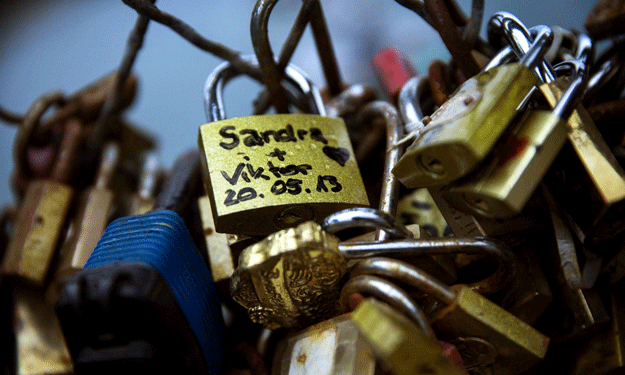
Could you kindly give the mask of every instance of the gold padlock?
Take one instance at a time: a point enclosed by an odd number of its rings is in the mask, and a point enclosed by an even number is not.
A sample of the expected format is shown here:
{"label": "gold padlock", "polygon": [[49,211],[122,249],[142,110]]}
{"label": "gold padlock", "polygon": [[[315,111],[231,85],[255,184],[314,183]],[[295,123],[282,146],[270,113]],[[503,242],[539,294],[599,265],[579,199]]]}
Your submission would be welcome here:
{"label": "gold padlock", "polygon": [[[540,92],[559,90],[566,98],[567,102],[557,104],[552,111],[532,109],[527,111],[525,116],[521,118],[518,126],[492,155],[489,161],[476,174],[454,183],[444,188],[443,197],[453,205],[465,211],[492,218],[504,218],[518,214],[523,208],[549,168],[566,141],[566,124],[567,120],[581,99],[587,78],[585,62],[566,61],[557,67],[564,68],[570,67],[574,75],[569,82],[560,80],[539,86]],[[562,85],[569,85],[563,92]]]}
{"label": "gold padlock", "polygon": [[450,358],[446,357],[435,338],[427,335],[398,311],[387,305],[374,299],[366,299],[351,313],[351,317],[373,349],[383,365],[395,375],[424,374],[465,374],[467,373],[455,365]]}
{"label": "gold padlock", "polygon": [[550,339],[483,296],[460,284],[448,287],[420,270],[400,261],[383,258],[370,258],[359,263],[351,270],[350,275],[379,275],[400,281],[411,287],[427,293],[443,305],[435,311],[430,320],[434,329],[441,338],[448,341],[460,337],[477,337],[486,340],[499,350],[495,365],[509,370],[515,374],[525,371],[540,361],[546,353]]}
{"label": "gold padlock", "polygon": [[83,268],[105,229],[115,204],[115,195],[109,186],[118,166],[120,155],[120,149],[119,144],[110,142],[103,149],[100,164],[96,177],[95,184],[84,192],[80,198],[75,217],[70,226],[68,233],[59,253],[59,263],[54,274],[47,296],[51,302],[55,302],[66,280],[74,274]]}
{"label": "gold padlock", "polygon": [[20,285],[11,285],[13,289],[13,331],[15,339],[16,361],[16,374],[25,375],[55,374],[64,375],[74,374],[74,368],[67,345],[64,338],[62,330],[54,309],[54,305],[47,303],[41,290]]}
{"label": "gold padlock", "polygon": [[323,117],[324,108],[317,91],[307,78],[292,67],[286,67],[285,76],[309,98],[312,111],[321,115],[299,114],[250,116],[225,120],[223,101],[220,91],[229,79],[239,74],[234,66],[224,62],[209,76],[205,89],[205,104],[209,123],[200,126],[198,141],[202,157],[204,179],[213,209],[215,224],[217,232],[253,235],[264,235],[311,220],[320,221],[329,214],[352,206],[368,206],[368,201],[344,122],[338,118]]}
{"label": "gold padlock", "polygon": [[541,82],[531,68],[537,64],[552,40],[551,29],[545,28],[536,39],[531,51],[518,63],[508,64],[486,70],[468,80],[456,91],[454,95],[429,117],[424,118],[422,122],[424,126],[415,133],[416,139],[408,148],[393,170],[396,177],[405,185],[410,188],[442,185],[468,174],[485,158],[517,113],[519,108],[532,88]]}
{"label": "gold padlock", "polygon": [[56,163],[50,180],[34,180],[29,184],[18,214],[17,225],[10,241],[1,266],[1,273],[6,274],[18,275],[38,284],[43,283],[65,227],[66,219],[73,199],[73,188],[66,184],[71,176],[77,152],[82,140],[82,126],[78,120],[70,119],[65,125],[64,136],[57,157]]}

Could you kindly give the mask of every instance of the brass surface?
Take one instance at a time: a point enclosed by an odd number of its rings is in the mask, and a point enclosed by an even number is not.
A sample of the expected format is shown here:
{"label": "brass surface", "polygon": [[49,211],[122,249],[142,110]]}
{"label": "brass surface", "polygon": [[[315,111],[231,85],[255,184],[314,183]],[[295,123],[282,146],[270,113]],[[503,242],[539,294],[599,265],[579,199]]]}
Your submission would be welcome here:
{"label": "brass surface", "polygon": [[371,346],[382,365],[395,375],[432,374],[467,374],[463,370],[457,367],[450,358],[445,356],[439,344],[435,338],[428,336],[413,323],[399,312],[391,307],[374,299],[366,299],[351,313],[352,320],[356,323],[362,334]]}
{"label": "brass surface", "polygon": [[265,235],[311,220],[319,222],[333,212],[356,206],[369,206],[366,193],[343,120],[306,114],[252,116],[229,119],[202,125],[199,132],[199,145],[202,157],[204,180],[212,204],[216,230],[223,233],[255,235]]}
{"label": "brass surface", "polygon": [[496,347],[498,351],[496,364],[510,370],[515,374],[521,373],[536,364],[545,356],[550,339],[481,295],[462,285],[457,285],[451,287],[457,294],[455,303],[440,310],[436,313],[432,320],[433,327],[442,339],[453,339],[459,337],[476,337],[484,339]]}
{"label": "brass surface", "polygon": [[60,183],[47,180],[35,180],[29,184],[25,197],[18,214],[16,229],[9,243],[2,265],[2,273],[18,275],[38,284],[43,283],[64,228],[64,224],[70,205],[73,193],[71,188]]}
{"label": "brass surface", "polygon": [[518,63],[500,66],[479,74],[465,82],[448,101],[433,113],[429,122],[424,122],[424,130],[408,148],[393,170],[393,174],[406,186],[411,188],[443,185],[464,176],[471,171],[485,158],[509,124],[532,88],[540,82],[531,70]]}
{"label": "brass surface", "polygon": [[64,374],[73,374],[73,366],[67,346],[64,339],[60,325],[54,310],[54,306],[45,302],[42,294],[35,290],[18,287],[14,293],[14,320],[13,324],[16,343],[17,361],[17,374],[21,375]]}
{"label": "brass surface", "polygon": [[[590,221],[587,217],[582,220],[578,220],[579,224],[589,221],[591,226],[597,223],[610,207],[625,200],[625,173],[586,110],[582,105],[578,105],[567,123],[568,138],[580,161],[593,184],[594,192],[598,197],[594,198],[600,203],[600,208],[595,212],[585,212],[584,216],[591,216]],[[555,106],[562,93],[562,88],[545,87],[541,87],[541,91],[551,106]]]}
{"label": "brass surface", "polygon": [[249,316],[253,322],[262,324],[268,328],[305,326],[336,315],[340,289],[339,281],[346,272],[346,261],[338,250],[338,238],[322,230],[320,226],[313,222],[306,222],[295,228],[286,229],[269,236],[262,241],[243,250],[240,255],[238,266],[231,279],[231,293],[234,300],[248,309]]}
{"label": "brass surface", "polygon": [[488,164],[481,167],[476,176],[455,183],[447,188],[443,194],[444,198],[459,209],[478,215],[493,218],[503,218],[517,215],[523,208],[542,179],[555,158],[566,142],[566,129],[561,118],[548,111],[533,110],[528,112],[528,116],[524,117],[517,131],[510,135],[505,144],[498,150],[498,154],[491,157]]}

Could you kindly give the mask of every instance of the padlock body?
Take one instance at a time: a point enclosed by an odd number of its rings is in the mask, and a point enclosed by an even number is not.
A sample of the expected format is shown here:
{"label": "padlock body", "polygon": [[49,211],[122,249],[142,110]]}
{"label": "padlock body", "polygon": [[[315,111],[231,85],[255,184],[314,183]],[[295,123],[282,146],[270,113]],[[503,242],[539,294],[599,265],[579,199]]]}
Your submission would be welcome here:
{"label": "padlock body", "polygon": [[344,122],[340,119],[304,114],[245,116],[201,125],[199,133],[199,145],[202,157],[204,179],[212,205],[216,231],[224,233],[255,235],[265,235],[311,220],[319,222],[331,213],[354,206],[368,206],[368,200]]}
{"label": "padlock body", "polygon": [[[578,105],[567,122],[568,138],[577,157],[568,159],[561,165],[568,180],[560,184],[551,184],[558,196],[559,202],[585,234],[587,245],[592,245],[611,238],[625,230],[625,219],[623,219],[625,210],[625,173],[586,110],[582,105]],[[554,106],[562,95],[563,87],[554,87],[550,85],[548,90],[540,88],[550,105]]]}
{"label": "padlock body", "polygon": [[372,348],[383,366],[391,373],[399,375],[422,374],[455,374],[460,375],[467,373],[455,365],[451,359],[445,356],[436,339],[427,335],[412,322],[396,310],[389,306],[373,299],[364,300],[351,314],[352,319],[356,324],[361,333]]}
{"label": "padlock body", "polygon": [[109,224],[82,271],[73,276],[72,280],[90,274],[90,270],[101,267],[139,263],[148,265],[158,273],[167,285],[196,338],[210,373],[217,373],[222,359],[224,348],[224,325],[220,305],[212,279],[181,217],[173,211],[157,211],[138,216],[118,218]]}
{"label": "padlock body", "polygon": [[322,230],[319,225],[313,222],[306,222],[295,228],[291,228],[272,234],[262,241],[243,250],[239,257],[239,264],[231,279],[231,291],[233,299],[246,308],[252,321],[263,325],[270,329],[281,327],[304,327],[331,317],[337,314],[336,304],[340,295],[340,282],[347,268],[345,259],[338,250],[338,238]]}
{"label": "padlock body", "polygon": [[75,374],[69,351],[53,306],[45,301],[40,289],[17,286],[13,291],[13,331],[15,340],[16,358],[16,373],[27,375],[50,374]]}
{"label": "padlock body", "polygon": [[277,346],[272,369],[272,375],[295,374],[293,373],[328,375],[335,374],[376,375],[376,361],[371,348],[359,331],[356,324],[350,318],[351,314],[344,314],[317,324],[284,339]]}
{"label": "padlock body", "polygon": [[198,203],[202,224],[202,228],[206,244],[211,273],[211,275],[218,291],[229,297],[230,293],[230,278],[235,270],[235,263],[228,239],[228,234],[216,232],[211,206],[210,200],[208,196],[203,196],[198,199]]}
{"label": "padlock body", "polygon": [[453,339],[459,337],[476,337],[484,339],[496,347],[498,351],[496,365],[507,368],[515,374],[521,373],[536,364],[545,356],[550,339],[486,298],[463,285],[457,285],[451,287],[457,295],[455,303],[440,310],[436,313],[432,320],[433,327],[441,339]]}
{"label": "padlock body", "polygon": [[461,210],[490,218],[503,218],[517,215],[523,208],[538,185],[567,140],[567,132],[563,120],[551,112],[539,110],[528,111],[528,116],[522,118],[520,126],[505,142],[498,150],[498,154],[491,157],[489,163],[475,175],[459,181],[446,188],[443,197],[449,202]]}
{"label": "padlock body", "polygon": [[527,67],[519,63],[503,65],[483,72],[468,80],[435,112],[420,134],[406,151],[393,170],[393,174],[406,186],[410,188],[433,186],[446,184],[471,172],[487,155],[518,112],[520,107],[533,87],[540,84],[538,77]]}
{"label": "padlock body", "polygon": [[73,189],[66,185],[50,180],[35,180],[30,183],[19,211],[14,234],[9,243],[2,265],[2,273],[7,274],[17,275],[37,284],[43,283],[64,229],[66,218],[71,205]]}

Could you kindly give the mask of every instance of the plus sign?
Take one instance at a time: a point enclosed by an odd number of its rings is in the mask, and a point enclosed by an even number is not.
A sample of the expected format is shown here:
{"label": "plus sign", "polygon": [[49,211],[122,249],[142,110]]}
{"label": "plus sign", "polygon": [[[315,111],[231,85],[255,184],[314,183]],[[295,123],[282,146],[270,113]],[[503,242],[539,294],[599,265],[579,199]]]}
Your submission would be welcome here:
{"label": "plus sign", "polygon": [[268,156],[273,157],[277,157],[280,161],[284,161],[284,155],[286,155],[286,152],[283,151],[278,149],[279,148],[275,148],[274,151],[267,155]]}

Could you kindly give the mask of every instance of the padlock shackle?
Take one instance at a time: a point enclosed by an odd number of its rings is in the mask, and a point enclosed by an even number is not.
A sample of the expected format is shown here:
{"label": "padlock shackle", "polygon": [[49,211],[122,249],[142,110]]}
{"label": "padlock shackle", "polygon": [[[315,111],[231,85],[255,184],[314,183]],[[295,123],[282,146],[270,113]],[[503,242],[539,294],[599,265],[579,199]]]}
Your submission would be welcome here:
{"label": "padlock shackle", "polygon": [[349,302],[349,298],[354,294],[371,295],[398,310],[405,315],[411,320],[429,337],[436,337],[423,312],[407,293],[394,284],[382,278],[371,275],[360,275],[349,279],[341,290],[340,299],[340,303],[344,310],[348,310]]}
{"label": "padlock shackle", "polygon": [[457,295],[446,285],[420,269],[400,260],[382,257],[371,257],[363,260],[357,263],[350,271],[350,277],[365,275],[372,275],[391,279],[392,281],[399,282],[427,294],[446,305],[450,305],[454,303]]}
{"label": "padlock shackle", "polygon": [[[204,99],[205,111],[208,123],[227,119],[226,115],[223,94],[224,87],[230,80],[243,74],[237,67],[228,62],[224,62],[217,67],[207,78],[204,88]],[[291,63],[285,69],[284,79],[290,84],[297,88],[306,97],[310,112],[323,116],[327,115],[325,109],[319,90],[305,74]],[[245,55],[240,58],[252,65],[258,67],[258,63],[255,56],[251,55]]]}
{"label": "padlock shackle", "polygon": [[515,52],[512,47],[509,45],[503,48],[486,64],[482,70],[482,72],[489,70],[493,68],[513,61],[517,58]]}
{"label": "padlock shackle", "polygon": [[[375,121],[379,119],[384,122],[386,131],[386,149],[382,185],[380,197],[379,210],[395,217],[398,200],[399,190],[399,180],[392,174],[392,170],[400,158],[403,152],[403,148],[394,146],[399,142],[403,134],[403,127],[397,111],[390,103],[381,101],[376,101],[366,105],[361,111],[359,116],[358,123],[362,126],[367,123]],[[385,231],[377,230],[375,240],[378,241],[386,241],[390,235]]]}
{"label": "padlock shackle", "polygon": [[322,229],[329,233],[334,234],[345,229],[360,228],[367,228],[378,229],[386,232],[389,239],[399,239],[412,238],[413,234],[402,224],[392,216],[385,212],[366,207],[357,207],[339,211],[326,217],[321,225]]}
{"label": "padlock shackle", "polygon": [[568,60],[559,64],[554,67],[554,72],[567,75],[570,74],[571,76],[568,87],[562,94],[552,112],[561,118],[566,119],[569,117],[583,97],[587,85],[588,65],[579,60]]}
{"label": "padlock shackle", "polygon": [[553,31],[548,27],[543,25],[535,26],[532,30],[537,33],[533,41],[530,31],[516,16],[508,12],[499,12],[494,14],[488,22],[487,31],[490,39],[496,39],[496,36],[503,36],[513,48],[521,60],[522,63],[530,68],[536,68],[537,75],[545,82],[550,82],[554,80],[550,65],[548,61],[543,60],[543,57],[553,40]]}
{"label": "padlock shackle", "polygon": [[384,242],[339,242],[339,251],[348,259],[359,259],[383,256],[397,258],[403,258],[423,256],[455,254],[472,254],[485,255],[492,258],[498,262],[497,270],[485,279],[466,285],[472,289],[483,294],[491,294],[510,284],[516,272],[516,261],[512,252],[505,243],[490,238],[472,237],[455,237],[453,238],[419,239],[405,239],[391,240]]}

